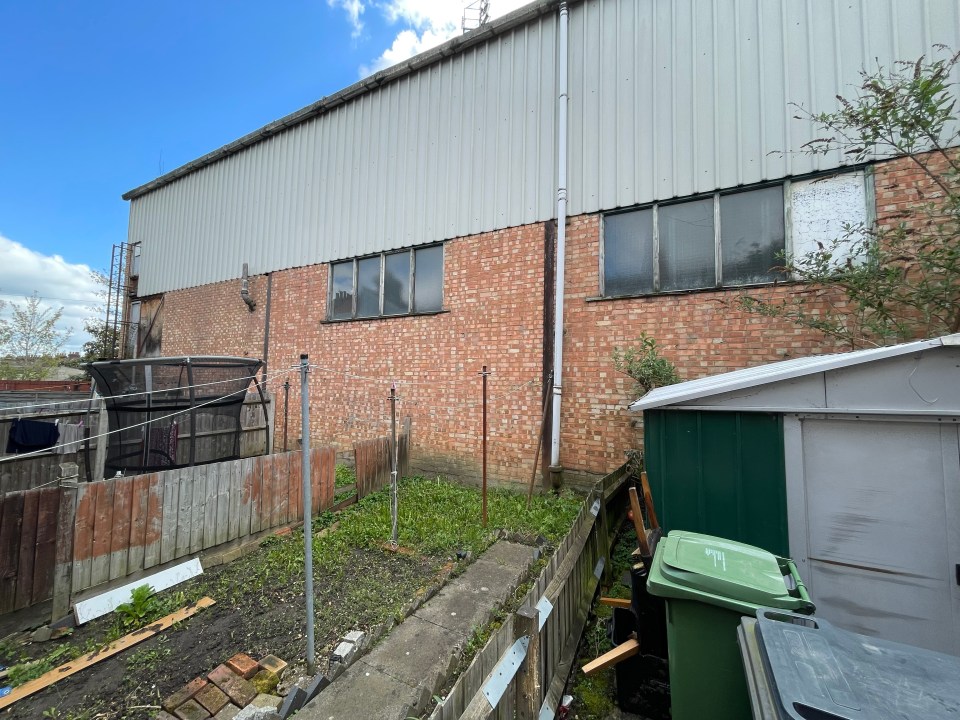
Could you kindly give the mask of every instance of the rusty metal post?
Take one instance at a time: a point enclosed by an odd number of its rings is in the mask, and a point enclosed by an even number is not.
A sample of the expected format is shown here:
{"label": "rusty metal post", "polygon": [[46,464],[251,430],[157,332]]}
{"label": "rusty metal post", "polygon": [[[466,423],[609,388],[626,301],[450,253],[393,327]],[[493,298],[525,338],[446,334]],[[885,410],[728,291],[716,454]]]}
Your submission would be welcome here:
{"label": "rusty metal post", "polygon": [[285,405],[284,412],[283,452],[288,452],[288,441],[289,399],[290,383],[288,378],[284,384]]}
{"label": "rusty metal post", "polygon": [[487,371],[487,366],[483,364],[481,374],[482,380],[482,525],[486,528],[488,521],[487,496],[487,378],[489,374]]}
{"label": "rusty metal post", "polygon": [[391,455],[391,492],[392,546],[395,550],[398,546],[398,451],[396,425],[396,384],[392,383],[389,397],[391,406],[391,436],[392,440]]}

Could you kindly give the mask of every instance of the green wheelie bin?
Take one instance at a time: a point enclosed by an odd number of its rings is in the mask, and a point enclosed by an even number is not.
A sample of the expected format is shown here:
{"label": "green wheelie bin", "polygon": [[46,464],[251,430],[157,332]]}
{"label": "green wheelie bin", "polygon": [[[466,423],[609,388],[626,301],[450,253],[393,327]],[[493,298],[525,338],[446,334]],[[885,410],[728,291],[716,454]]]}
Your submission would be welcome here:
{"label": "green wheelie bin", "polygon": [[647,585],[649,592],[665,599],[672,720],[749,720],[751,716],[749,697],[737,640],[737,631],[742,615],[754,616],[758,607],[770,607],[813,615],[814,608],[793,562],[756,547],[708,535],[683,531],[673,531],[659,541],[649,574]]}

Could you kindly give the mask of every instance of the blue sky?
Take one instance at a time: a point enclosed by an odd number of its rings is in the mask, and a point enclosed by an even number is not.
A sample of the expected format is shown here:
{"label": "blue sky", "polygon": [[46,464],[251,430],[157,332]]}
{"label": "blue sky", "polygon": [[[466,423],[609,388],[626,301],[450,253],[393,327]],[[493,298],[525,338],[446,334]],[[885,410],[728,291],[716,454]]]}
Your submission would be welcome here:
{"label": "blue sky", "polygon": [[[112,244],[126,241],[128,206],[120,194],[352,83],[369,72],[398,62],[460,33],[463,0],[286,0],[278,2],[179,0],[71,1],[0,2],[0,301],[14,301],[34,291],[65,309],[63,326],[75,329],[67,349],[78,349],[85,339],[79,329],[96,298],[87,271],[109,267]],[[523,5],[523,0],[491,0],[491,14],[495,17]]]}

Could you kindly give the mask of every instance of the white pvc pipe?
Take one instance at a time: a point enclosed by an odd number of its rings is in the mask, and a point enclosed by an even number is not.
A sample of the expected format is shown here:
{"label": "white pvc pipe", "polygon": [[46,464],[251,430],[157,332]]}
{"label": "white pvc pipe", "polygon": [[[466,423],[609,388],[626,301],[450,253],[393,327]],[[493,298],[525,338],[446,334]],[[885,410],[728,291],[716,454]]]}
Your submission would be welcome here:
{"label": "white pvc pipe", "polygon": [[560,468],[560,431],[564,317],[565,237],[567,190],[567,142],[568,58],[568,4],[563,0],[559,7],[558,90],[558,141],[557,238],[555,288],[553,397],[552,407],[551,468]]}

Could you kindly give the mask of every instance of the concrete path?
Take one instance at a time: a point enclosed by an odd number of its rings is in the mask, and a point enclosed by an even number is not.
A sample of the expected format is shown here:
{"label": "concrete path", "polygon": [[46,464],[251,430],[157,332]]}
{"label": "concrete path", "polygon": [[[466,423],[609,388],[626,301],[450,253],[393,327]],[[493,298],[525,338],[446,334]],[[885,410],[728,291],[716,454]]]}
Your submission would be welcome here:
{"label": "concrete path", "polygon": [[433,694],[440,690],[458,660],[461,650],[475,629],[488,621],[497,603],[504,601],[520,582],[535,557],[535,548],[501,540],[493,546],[461,575],[450,582],[429,601],[399,625],[370,652],[355,662],[316,698],[296,715],[297,720],[400,720],[420,713],[431,705]]}

